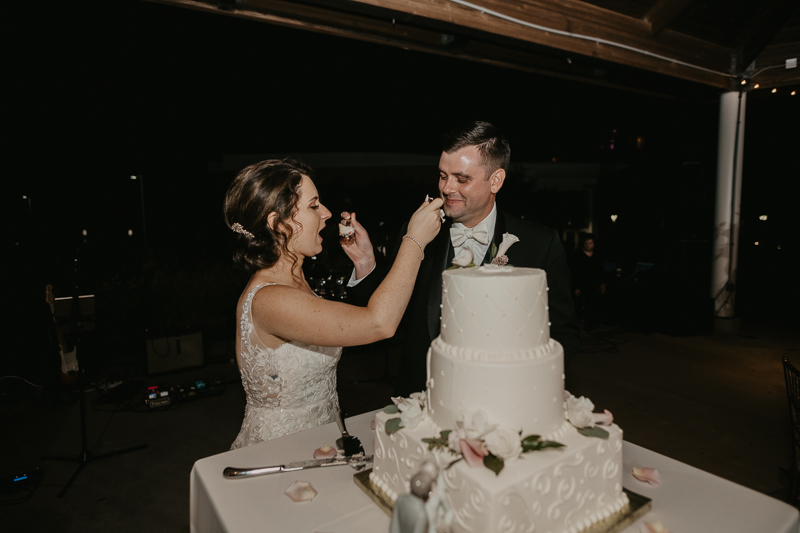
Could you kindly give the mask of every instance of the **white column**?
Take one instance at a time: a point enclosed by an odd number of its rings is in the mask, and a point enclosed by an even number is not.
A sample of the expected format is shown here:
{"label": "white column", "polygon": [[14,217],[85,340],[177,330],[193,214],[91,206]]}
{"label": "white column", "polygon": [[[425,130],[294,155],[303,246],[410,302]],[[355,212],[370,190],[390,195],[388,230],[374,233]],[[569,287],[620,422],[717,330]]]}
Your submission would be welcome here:
{"label": "white column", "polygon": [[715,316],[721,318],[733,318],[735,309],[735,290],[730,292],[729,287],[735,287],[737,275],[737,266],[743,151],[746,93],[729,92],[722,95],[720,99],[720,115],[718,139],[718,160],[714,239],[713,246],[712,297],[714,301]]}

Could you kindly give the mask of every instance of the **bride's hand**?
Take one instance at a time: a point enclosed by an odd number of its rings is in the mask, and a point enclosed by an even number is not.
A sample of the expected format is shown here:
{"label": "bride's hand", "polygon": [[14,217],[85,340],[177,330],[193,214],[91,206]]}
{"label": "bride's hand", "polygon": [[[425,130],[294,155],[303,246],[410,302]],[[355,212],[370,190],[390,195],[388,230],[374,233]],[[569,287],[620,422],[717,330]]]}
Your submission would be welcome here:
{"label": "bride's hand", "polygon": [[424,202],[415,212],[411,217],[408,226],[407,234],[417,240],[423,247],[432,241],[438,233],[441,227],[440,209],[444,201],[440,198],[434,198],[433,200]]}

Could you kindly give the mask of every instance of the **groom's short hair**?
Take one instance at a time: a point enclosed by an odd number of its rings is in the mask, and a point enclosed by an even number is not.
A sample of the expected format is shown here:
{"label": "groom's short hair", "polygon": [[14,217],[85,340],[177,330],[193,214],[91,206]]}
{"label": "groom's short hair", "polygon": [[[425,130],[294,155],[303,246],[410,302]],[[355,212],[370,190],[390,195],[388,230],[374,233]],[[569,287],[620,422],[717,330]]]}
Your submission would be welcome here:
{"label": "groom's short hair", "polygon": [[487,177],[497,169],[508,170],[511,152],[510,145],[499,129],[487,122],[479,121],[473,121],[452,130],[443,136],[443,151],[448,154],[469,146],[476,146],[483,159],[483,164],[488,170]]}

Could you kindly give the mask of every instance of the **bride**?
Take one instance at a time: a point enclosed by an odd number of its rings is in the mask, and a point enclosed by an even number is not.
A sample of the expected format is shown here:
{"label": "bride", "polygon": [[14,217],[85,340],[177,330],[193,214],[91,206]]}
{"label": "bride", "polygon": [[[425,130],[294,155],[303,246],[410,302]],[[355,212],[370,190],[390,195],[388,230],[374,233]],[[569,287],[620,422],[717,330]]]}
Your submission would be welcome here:
{"label": "bride", "polygon": [[[252,275],[237,305],[237,359],[247,400],[243,423],[232,450],[333,421],[338,408],[336,389],[336,366],[343,347],[370,343],[393,336],[409,301],[425,247],[439,232],[441,198],[426,202],[413,213],[393,267],[365,308],[324,300],[313,292],[302,272],[303,261],[322,252],[322,230],[332,214],[320,201],[309,166],[294,160],[267,160],[247,167],[238,174],[227,191],[224,208],[226,224],[235,233],[234,260]],[[359,238],[366,232],[352,217]]]}

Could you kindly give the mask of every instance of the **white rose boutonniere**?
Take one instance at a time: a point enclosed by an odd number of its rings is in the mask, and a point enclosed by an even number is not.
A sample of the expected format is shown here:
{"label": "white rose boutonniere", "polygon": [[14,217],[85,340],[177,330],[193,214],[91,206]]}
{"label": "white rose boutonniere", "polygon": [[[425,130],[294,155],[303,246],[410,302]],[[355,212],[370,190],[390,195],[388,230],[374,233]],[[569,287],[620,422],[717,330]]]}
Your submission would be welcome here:
{"label": "white rose boutonniere", "polygon": [[508,264],[508,258],[505,254],[513,243],[519,242],[519,238],[512,234],[508,233],[503,233],[503,240],[500,245],[496,250],[493,250],[493,258],[490,264],[502,266]]}

